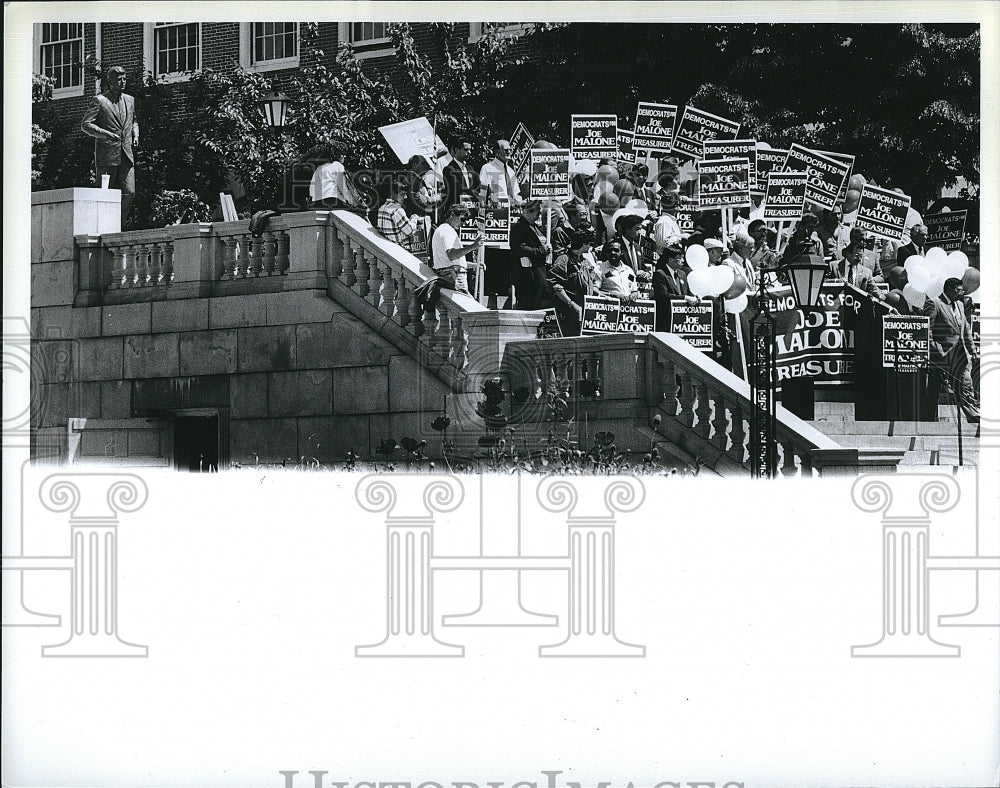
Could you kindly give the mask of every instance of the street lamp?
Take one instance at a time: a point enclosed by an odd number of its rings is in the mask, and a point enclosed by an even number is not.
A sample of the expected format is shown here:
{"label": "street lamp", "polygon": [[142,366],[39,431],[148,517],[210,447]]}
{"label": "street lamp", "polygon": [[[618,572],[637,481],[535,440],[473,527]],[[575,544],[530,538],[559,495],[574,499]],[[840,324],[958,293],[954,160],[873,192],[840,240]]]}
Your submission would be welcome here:
{"label": "street lamp", "polygon": [[286,123],[287,115],[287,111],[291,101],[285,94],[275,91],[273,91],[256,102],[261,105],[269,128],[278,132],[282,131]]}
{"label": "street lamp", "polygon": [[751,390],[751,473],[754,478],[773,478],[777,471],[777,448],[774,391],[776,380],[776,323],[771,311],[770,296],[766,289],[766,272],[781,270],[787,274],[796,306],[802,309],[809,309],[817,306],[828,267],[821,257],[814,255],[802,255],[788,264],[772,268],[761,266],[758,295],[758,314],[752,323],[751,340],[753,355],[753,366],[749,374]]}

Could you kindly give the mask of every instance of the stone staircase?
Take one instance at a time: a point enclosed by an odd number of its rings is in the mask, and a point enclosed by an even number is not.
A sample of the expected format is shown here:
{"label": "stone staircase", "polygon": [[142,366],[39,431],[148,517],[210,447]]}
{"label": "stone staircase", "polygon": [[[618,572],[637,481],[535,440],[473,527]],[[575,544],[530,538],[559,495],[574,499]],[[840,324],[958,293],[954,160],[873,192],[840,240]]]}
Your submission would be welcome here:
{"label": "stone staircase", "polygon": [[960,464],[958,430],[955,405],[940,405],[938,422],[890,421],[854,421],[854,403],[834,402],[815,402],[815,419],[810,424],[845,447],[888,447],[906,450],[899,466],[920,467],[939,467],[977,466],[979,462],[979,424],[968,424],[963,417],[961,421],[962,448]]}

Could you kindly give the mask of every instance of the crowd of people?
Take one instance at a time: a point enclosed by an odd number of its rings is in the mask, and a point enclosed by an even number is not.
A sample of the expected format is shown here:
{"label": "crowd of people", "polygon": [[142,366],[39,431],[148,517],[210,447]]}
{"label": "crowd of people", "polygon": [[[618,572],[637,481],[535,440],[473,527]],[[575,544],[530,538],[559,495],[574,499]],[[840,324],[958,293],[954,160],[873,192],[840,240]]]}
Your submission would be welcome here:
{"label": "crowd of people", "polygon": [[[592,173],[574,172],[569,200],[529,200],[528,184],[519,180],[510,162],[511,146],[507,140],[496,140],[492,158],[476,170],[468,163],[472,145],[461,137],[450,146],[447,166],[439,167],[424,155],[411,157],[404,177],[391,180],[385,199],[370,217],[383,236],[424,258],[437,275],[419,294],[429,309],[441,287],[486,298],[499,297],[512,308],[524,310],[555,309],[564,336],[580,334],[586,297],[604,295],[628,301],[643,297],[656,303],[656,331],[669,331],[672,301],[700,302],[688,285],[685,249],[697,243],[707,251],[710,265],[730,266],[754,293],[760,281],[778,283],[783,265],[811,254],[828,262],[827,281],[849,284],[898,312],[930,316],[932,370],[927,389],[934,411],[942,385],[960,394],[967,420],[978,421],[978,386],[972,376],[978,352],[971,333],[972,306],[960,280],[949,279],[940,295],[915,308],[902,296],[907,283],[906,259],[926,252],[927,230],[919,213],[911,208],[901,242],[876,238],[852,226],[857,206],[840,203],[832,210],[806,209],[802,218],[782,232],[762,219],[762,195],[753,192],[753,208],[736,210],[724,234],[721,211],[693,212],[693,225],[682,228],[677,212],[696,206],[695,180],[684,178],[681,164],[671,159],[662,160],[652,179],[646,163],[621,167],[603,159]],[[512,217],[508,248],[484,247],[483,231],[470,243],[462,243],[460,229],[469,217],[501,204],[509,205]],[[721,298],[716,298],[713,358],[728,367],[736,322],[727,316]],[[336,207],[358,207],[358,200],[341,187],[334,197]],[[321,167],[314,179],[316,207],[332,207],[319,183]]]}

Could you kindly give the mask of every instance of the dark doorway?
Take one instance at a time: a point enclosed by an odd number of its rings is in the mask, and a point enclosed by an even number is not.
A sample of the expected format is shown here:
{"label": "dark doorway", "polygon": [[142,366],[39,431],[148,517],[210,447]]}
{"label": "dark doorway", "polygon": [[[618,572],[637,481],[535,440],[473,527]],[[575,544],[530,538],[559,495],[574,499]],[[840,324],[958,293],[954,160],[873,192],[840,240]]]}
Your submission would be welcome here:
{"label": "dark doorway", "polygon": [[177,470],[196,472],[217,472],[219,464],[219,415],[206,415],[204,416],[177,416],[174,421],[174,463]]}

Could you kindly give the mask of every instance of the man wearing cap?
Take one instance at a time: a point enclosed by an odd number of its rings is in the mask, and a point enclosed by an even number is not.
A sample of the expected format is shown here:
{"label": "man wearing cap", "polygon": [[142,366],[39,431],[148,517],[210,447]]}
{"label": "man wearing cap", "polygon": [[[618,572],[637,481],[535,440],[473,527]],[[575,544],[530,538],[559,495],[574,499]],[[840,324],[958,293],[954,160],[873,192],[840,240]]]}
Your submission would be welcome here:
{"label": "man wearing cap", "polygon": [[723,244],[719,239],[712,237],[707,237],[702,244],[708,252],[709,260],[709,265],[718,265],[723,259],[725,248]]}
{"label": "man wearing cap", "polygon": [[660,206],[662,213],[653,226],[653,238],[656,244],[656,251],[659,256],[667,247],[678,244],[687,237],[681,230],[675,217],[675,213],[679,202],[679,191],[662,191],[660,198]]}
{"label": "man wearing cap", "polygon": [[933,306],[933,315],[931,319],[931,341],[925,419],[936,421],[941,387],[948,387],[959,396],[962,410],[969,423],[980,423],[979,401],[970,375],[970,364],[978,355],[969,323],[966,319],[964,300],[965,289],[961,279],[950,278],[945,281],[942,294],[936,299],[927,299]]}

